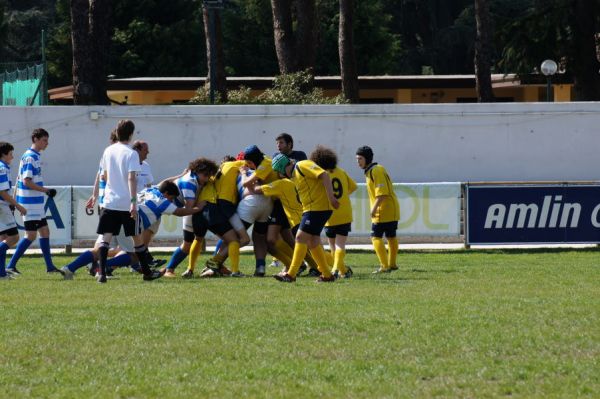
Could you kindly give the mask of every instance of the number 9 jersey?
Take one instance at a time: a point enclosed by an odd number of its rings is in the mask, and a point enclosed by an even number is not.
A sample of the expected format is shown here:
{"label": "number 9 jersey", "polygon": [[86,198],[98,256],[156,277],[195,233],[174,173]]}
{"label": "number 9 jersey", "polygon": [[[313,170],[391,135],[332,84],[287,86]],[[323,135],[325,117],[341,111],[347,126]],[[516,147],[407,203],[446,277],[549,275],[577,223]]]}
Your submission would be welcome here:
{"label": "number 9 jersey", "polygon": [[325,226],[334,226],[351,223],[353,219],[352,216],[352,206],[350,200],[350,194],[354,192],[357,188],[357,184],[342,168],[336,167],[335,169],[327,171],[331,179],[334,195],[339,202],[339,208],[334,210],[331,216]]}

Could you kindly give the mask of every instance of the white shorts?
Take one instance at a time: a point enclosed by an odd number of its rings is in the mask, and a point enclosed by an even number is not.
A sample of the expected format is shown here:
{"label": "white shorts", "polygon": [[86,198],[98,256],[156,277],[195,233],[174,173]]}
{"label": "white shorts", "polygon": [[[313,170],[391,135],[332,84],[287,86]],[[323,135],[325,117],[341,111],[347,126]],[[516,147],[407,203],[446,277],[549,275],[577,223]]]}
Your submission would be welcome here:
{"label": "white shorts", "polygon": [[193,224],[193,215],[185,215],[187,216],[183,216],[183,230],[186,231],[194,233]]}
{"label": "white shorts", "polygon": [[[124,251],[130,253],[135,253],[135,246],[132,237],[126,237],[122,228],[118,235],[112,237],[111,243],[109,243],[110,247],[113,248],[120,247]],[[103,235],[99,235],[96,241],[96,245],[100,244],[103,240]]]}
{"label": "white shorts", "polygon": [[10,209],[8,204],[4,203],[0,205],[0,232],[2,232],[17,227],[17,226],[13,212]]}
{"label": "white shorts", "polygon": [[237,213],[242,220],[248,223],[263,222],[267,222],[273,208],[273,202],[271,198],[263,195],[248,195],[239,202],[237,209]]}
{"label": "white shorts", "polygon": [[153,233],[151,234],[156,234],[158,231],[159,230],[162,218],[159,218],[149,226],[147,230],[151,231]]}
{"label": "white shorts", "polygon": [[230,217],[229,222],[234,230],[236,231],[245,230],[245,227],[240,217],[236,212],[235,214],[234,214]]}

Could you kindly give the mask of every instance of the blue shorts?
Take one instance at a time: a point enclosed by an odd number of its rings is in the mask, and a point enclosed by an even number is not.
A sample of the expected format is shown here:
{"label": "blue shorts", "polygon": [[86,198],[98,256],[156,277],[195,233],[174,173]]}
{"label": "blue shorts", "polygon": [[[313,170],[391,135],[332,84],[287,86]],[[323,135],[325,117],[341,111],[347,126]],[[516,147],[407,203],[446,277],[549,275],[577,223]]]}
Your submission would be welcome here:
{"label": "blue shorts", "polygon": [[282,205],[280,201],[278,200],[273,202],[273,209],[267,223],[270,225],[279,225],[283,229],[291,228],[290,225]]}
{"label": "blue shorts", "polygon": [[220,237],[228,231],[233,229],[228,219],[229,219],[222,211],[222,209],[215,204],[211,203],[207,203],[203,210],[201,214],[205,222],[207,227],[211,232]]}
{"label": "blue shorts", "polygon": [[299,229],[300,230],[309,234],[319,236],[324,226],[331,215],[333,211],[328,210],[326,211],[311,211],[303,213],[302,218]]}
{"label": "blue shorts", "polygon": [[377,223],[373,223],[370,236],[373,237],[381,238],[385,235],[388,238],[392,238],[396,237],[396,232],[398,225],[398,221],[392,221],[394,222]]}
{"label": "blue shorts", "polygon": [[338,235],[343,236],[348,236],[348,235],[351,230],[351,223],[346,223],[348,224],[344,224],[332,226],[326,226],[325,229],[325,233],[328,238],[335,238],[337,234]]}

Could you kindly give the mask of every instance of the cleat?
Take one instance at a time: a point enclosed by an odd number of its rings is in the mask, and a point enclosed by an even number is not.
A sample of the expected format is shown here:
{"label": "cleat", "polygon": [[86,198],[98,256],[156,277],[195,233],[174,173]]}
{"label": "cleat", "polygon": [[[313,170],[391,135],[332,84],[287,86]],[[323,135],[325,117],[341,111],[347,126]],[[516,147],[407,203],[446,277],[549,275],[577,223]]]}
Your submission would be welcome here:
{"label": "cleat", "polygon": [[372,274],[377,274],[390,273],[391,271],[391,269],[385,269],[380,267],[380,268],[372,272]]}
{"label": "cleat", "polygon": [[219,269],[207,267],[200,273],[200,277],[203,278],[221,277],[223,276]]}
{"label": "cleat", "polygon": [[239,272],[232,272],[230,275],[230,277],[245,277],[245,275],[241,272],[237,271]]}
{"label": "cleat", "polygon": [[353,270],[349,267],[347,267],[347,272],[344,274],[340,276],[340,278],[347,279],[352,277],[353,275]]}
{"label": "cleat", "polygon": [[129,269],[131,273],[142,273],[141,268],[139,265],[131,265]]}
{"label": "cleat", "polygon": [[0,280],[12,280],[16,279],[12,276],[13,275],[7,274],[3,276],[0,276]]}
{"label": "cleat", "polygon": [[394,271],[399,270],[399,267],[395,265],[394,266],[390,266],[389,269],[390,271]]}
{"label": "cleat", "polygon": [[317,277],[321,276],[321,273],[317,270],[319,269],[310,268],[312,269],[309,269],[307,276],[312,277]]}
{"label": "cleat", "polygon": [[279,260],[275,259],[274,259],[270,265],[268,266],[277,268],[282,267],[282,263]]}
{"label": "cleat", "polygon": [[157,268],[163,266],[167,261],[164,259],[152,259],[152,261],[148,263],[150,267]]}
{"label": "cleat", "polygon": [[320,276],[317,280],[314,280],[318,283],[327,282],[333,282],[337,279],[332,275],[329,277]]}
{"label": "cleat", "polygon": [[307,262],[303,262],[299,269],[297,276],[299,276],[303,274],[307,269],[308,267],[306,263]]}
{"label": "cleat", "polygon": [[14,276],[20,276],[21,274],[21,272],[16,269],[16,267],[14,268],[6,268],[6,272],[11,275]]}
{"label": "cleat", "polygon": [[54,273],[58,273],[64,276],[64,272],[63,271],[58,269],[55,267],[51,268],[53,269],[47,269],[47,273],[50,274]]}
{"label": "cleat", "polygon": [[61,269],[63,276],[64,280],[72,280],[74,275],[74,273],[66,266],[65,266]]}
{"label": "cleat", "polygon": [[332,274],[335,278],[336,279],[340,278],[340,275],[338,270],[334,270],[336,271],[332,271]]}
{"label": "cleat", "polygon": [[157,271],[155,270],[148,274],[144,274],[143,276],[143,280],[146,281],[150,281],[158,279],[162,277],[163,275],[164,274],[160,272],[162,271]]}
{"label": "cleat", "polygon": [[289,283],[294,282],[296,281],[296,277],[294,277],[288,274],[289,273],[285,273],[283,274],[279,274],[274,276],[274,278],[278,281],[283,282],[287,282]]}
{"label": "cleat", "polygon": [[[166,269],[163,275],[166,278],[176,278],[177,276],[172,269]],[[160,274],[163,271],[159,271]]]}
{"label": "cleat", "polygon": [[95,276],[99,269],[99,265],[97,261],[93,261],[90,268],[89,267],[88,271],[91,276]]}
{"label": "cleat", "polygon": [[219,265],[221,266],[218,268],[219,273],[224,277],[231,276],[232,272],[228,268],[223,265]]}
{"label": "cleat", "polygon": [[180,275],[182,276],[180,277],[187,279],[193,278],[194,276],[193,270],[188,269]]}
{"label": "cleat", "polygon": [[105,283],[107,282],[107,278],[106,275],[101,274],[97,273],[95,277],[97,282],[100,283]]}
{"label": "cleat", "polygon": [[264,277],[265,275],[265,266],[263,265],[259,266],[257,266],[255,271],[254,274],[255,277]]}

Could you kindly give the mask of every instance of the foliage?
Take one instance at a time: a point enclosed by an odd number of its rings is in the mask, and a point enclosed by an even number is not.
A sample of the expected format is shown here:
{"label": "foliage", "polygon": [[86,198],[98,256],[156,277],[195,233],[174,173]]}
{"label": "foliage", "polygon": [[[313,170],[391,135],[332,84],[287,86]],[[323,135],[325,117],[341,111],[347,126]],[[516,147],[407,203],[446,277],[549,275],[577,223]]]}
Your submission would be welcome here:
{"label": "foliage", "polygon": [[[45,275],[42,257],[24,257],[19,266],[24,275],[13,281],[1,281],[2,303],[0,322],[1,396],[9,398],[34,397],[155,397],[166,398],[199,397],[331,397],[371,398],[378,397],[595,397],[600,390],[598,354],[600,338],[600,309],[598,295],[598,250],[562,250],[401,252],[401,270],[387,275],[371,276],[376,257],[372,252],[349,252],[345,261],[354,268],[355,278],[324,285],[302,277],[293,285],[284,285],[273,280],[252,278],[203,280],[163,279],[146,284],[123,268],[115,273],[118,277],[102,287],[82,270],[71,281],[62,281],[59,276]],[[241,259],[243,273],[252,273],[255,260],[247,253]],[[61,266],[73,257],[54,256],[54,261]]]}
{"label": "foliage", "polygon": [[[273,87],[266,90],[258,96],[252,96],[249,88],[245,87],[228,92],[228,104],[338,104],[346,102],[342,95],[334,97],[326,97],[321,88],[314,88],[307,90],[305,89],[311,86],[312,76],[308,71],[279,75],[274,78]],[[210,94],[208,85],[198,89],[195,96],[190,101],[191,104],[210,104]],[[215,103],[220,104],[222,103],[215,92]]]}

